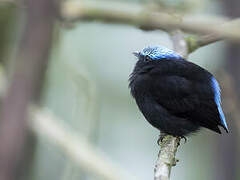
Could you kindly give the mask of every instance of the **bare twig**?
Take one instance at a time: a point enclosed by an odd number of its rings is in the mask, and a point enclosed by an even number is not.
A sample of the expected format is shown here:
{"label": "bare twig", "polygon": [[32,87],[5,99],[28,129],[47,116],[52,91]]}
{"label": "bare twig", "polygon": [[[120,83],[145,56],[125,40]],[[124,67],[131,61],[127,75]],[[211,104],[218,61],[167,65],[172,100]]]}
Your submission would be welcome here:
{"label": "bare twig", "polygon": [[0,128],[0,140],[1,144],[0,149],[0,180],[8,180],[16,178],[16,174],[17,164],[21,157],[26,131],[26,116],[28,105],[33,98],[34,94],[39,86],[44,73],[48,58],[48,52],[50,48],[53,25],[53,14],[54,10],[53,5],[53,1],[49,0],[28,0],[27,17],[25,30],[21,41],[16,59],[16,63],[13,77],[11,81],[6,95],[3,99],[0,117],[1,115]]}
{"label": "bare twig", "polygon": [[170,178],[171,168],[176,165],[177,161],[175,157],[177,150],[178,147],[180,142],[180,138],[171,136],[172,135],[166,135],[168,136],[164,136],[164,137],[160,144],[160,149],[154,171],[154,180],[169,180]]}
{"label": "bare twig", "polygon": [[72,130],[68,130],[65,125],[61,125],[61,120],[57,118],[50,112],[46,110],[42,110],[34,108],[30,108],[30,118],[29,124],[30,128],[33,132],[39,136],[44,137],[51,143],[55,144],[66,155],[78,166],[83,170],[92,174],[102,179],[109,180],[136,180],[137,178],[131,175],[123,170],[115,164],[110,161],[102,152],[95,147],[88,143],[86,139],[78,134],[73,134]]}

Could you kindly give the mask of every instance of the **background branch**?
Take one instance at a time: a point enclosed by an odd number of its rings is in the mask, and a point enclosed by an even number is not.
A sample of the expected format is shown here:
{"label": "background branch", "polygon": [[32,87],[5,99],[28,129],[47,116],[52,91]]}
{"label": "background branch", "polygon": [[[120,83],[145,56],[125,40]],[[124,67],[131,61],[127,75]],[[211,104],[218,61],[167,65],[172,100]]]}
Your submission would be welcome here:
{"label": "background branch", "polygon": [[[62,122],[63,120],[55,116],[50,110],[41,108],[31,105],[28,109],[28,127],[31,132],[38,137],[42,137],[46,139],[49,143],[53,144],[58,147],[62,153],[66,156],[79,167],[84,171],[94,175],[101,179],[110,180],[124,180],[122,179],[131,180],[137,180],[138,178],[128,172],[121,167],[114,163],[103,153],[96,147],[89,142],[88,137],[82,136],[78,133],[74,133],[72,129]],[[7,91],[6,87],[7,85],[6,74],[4,70],[0,64],[0,100]]]}
{"label": "background branch", "polygon": [[223,39],[232,40],[230,41],[239,42],[240,40],[240,36],[239,32],[240,24],[240,20],[238,19],[227,22],[221,24],[213,20],[209,20],[204,22],[200,22],[195,20],[187,20],[179,21],[176,17],[171,15],[147,10],[147,9],[136,7],[131,9],[127,8],[123,10],[115,7],[119,7],[119,4],[114,5],[114,4],[106,6],[98,6],[97,3],[91,3],[72,1],[67,1],[62,4],[61,10],[62,18],[69,21],[83,20],[92,21],[100,21],[110,23],[118,23],[132,25],[138,27],[145,30],[149,30],[160,29],[165,31],[169,31],[177,29],[181,29],[185,32],[197,34],[208,35],[212,36],[213,33],[215,38],[211,39],[204,37],[196,41],[200,43],[199,47]]}
{"label": "background branch", "polygon": [[218,35],[219,34],[212,34],[214,33],[206,35],[198,36],[189,36],[185,38],[186,41],[188,45],[188,53],[190,53],[201,47],[211,44],[224,39],[224,38]]}
{"label": "background branch", "polygon": [[8,180],[15,179],[18,172],[17,165],[22,156],[22,152],[26,133],[26,120],[28,104],[31,102],[41,83],[48,60],[48,54],[51,44],[53,25],[54,17],[53,19],[54,9],[53,1],[49,0],[28,0],[27,5],[28,5],[27,12],[26,26],[21,40],[16,58],[16,62],[13,76],[10,83],[6,95],[3,99],[0,116],[0,140],[1,144],[0,149],[0,180]]}
{"label": "background branch", "polygon": [[78,166],[82,168],[81,169],[102,179],[109,180],[137,180],[137,178],[131,175],[123,170],[115,164],[113,163],[106,157],[95,147],[88,143],[86,139],[78,134],[74,134],[71,130],[65,129],[66,125],[61,124],[61,120],[57,118],[50,112],[46,110],[37,109],[32,107],[30,110],[30,117],[29,126],[33,133],[39,136],[45,137],[49,142],[54,144],[67,156]]}

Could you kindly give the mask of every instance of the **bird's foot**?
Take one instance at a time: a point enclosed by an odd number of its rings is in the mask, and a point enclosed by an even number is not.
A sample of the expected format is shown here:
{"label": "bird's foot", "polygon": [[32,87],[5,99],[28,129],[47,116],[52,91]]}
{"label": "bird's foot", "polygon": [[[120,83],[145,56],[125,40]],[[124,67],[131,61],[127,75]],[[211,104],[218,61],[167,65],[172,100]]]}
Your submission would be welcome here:
{"label": "bird's foot", "polygon": [[[164,133],[160,133],[159,137],[157,141],[157,143],[159,146],[161,142],[162,143],[165,136],[169,134]],[[180,142],[183,138],[184,139],[184,143],[188,142],[187,141],[187,138],[184,136],[176,136],[174,137],[179,138],[180,141],[179,140],[179,145],[180,143]]]}
{"label": "bird's foot", "polygon": [[184,143],[188,142],[187,141],[187,138],[185,136],[181,136],[179,137],[181,142],[182,139],[184,139]]}
{"label": "bird's foot", "polygon": [[172,166],[176,166],[176,165],[179,161],[179,159],[175,158],[173,162]]}
{"label": "bird's foot", "polygon": [[157,144],[160,145],[160,143],[163,141],[164,137],[168,134],[164,133],[160,133],[159,137],[157,141]]}
{"label": "bird's foot", "polygon": [[184,139],[184,143],[188,142],[187,141],[187,138],[184,136],[176,136],[174,137],[178,138],[179,142],[178,140],[178,146],[179,146],[182,139]]}

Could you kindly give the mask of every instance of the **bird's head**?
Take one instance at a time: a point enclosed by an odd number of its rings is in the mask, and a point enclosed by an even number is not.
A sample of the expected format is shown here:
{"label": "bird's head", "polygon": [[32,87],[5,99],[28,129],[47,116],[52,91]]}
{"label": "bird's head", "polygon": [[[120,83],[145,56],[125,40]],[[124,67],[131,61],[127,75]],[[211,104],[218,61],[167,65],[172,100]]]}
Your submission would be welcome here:
{"label": "bird's head", "polygon": [[142,51],[138,52],[134,52],[133,54],[141,61],[147,62],[151,61],[160,60],[179,60],[183,59],[178,53],[174,52],[174,51],[162,46],[151,46],[144,48]]}

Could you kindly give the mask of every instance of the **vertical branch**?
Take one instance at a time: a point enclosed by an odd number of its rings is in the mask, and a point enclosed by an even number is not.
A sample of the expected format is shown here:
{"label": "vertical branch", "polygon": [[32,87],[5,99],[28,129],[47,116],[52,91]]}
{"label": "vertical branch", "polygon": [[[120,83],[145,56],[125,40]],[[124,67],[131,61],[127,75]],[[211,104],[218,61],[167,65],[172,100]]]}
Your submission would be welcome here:
{"label": "vertical branch", "polygon": [[181,55],[182,57],[187,58],[188,54],[188,46],[186,41],[185,40],[184,35],[180,30],[176,30],[176,31],[171,32],[171,38],[173,43],[173,47],[175,51]]}
{"label": "vertical branch", "polygon": [[160,149],[154,171],[154,180],[170,180],[171,168],[176,165],[177,161],[175,157],[177,150],[178,147],[180,143],[180,138],[171,136],[172,135],[167,135],[165,136],[164,136],[160,144]]}
{"label": "vertical branch", "polygon": [[22,154],[27,125],[26,124],[27,110],[28,106],[41,84],[48,60],[48,56],[51,45],[54,17],[54,4],[52,0],[27,0],[27,16],[25,29],[21,40],[16,58],[16,62],[13,76],[10,83],[7,94],[4,98],[0,115],[0,143],[1,141],[0,150],[0,179],[5,180],[11,180],[16,178],[17,167]]}
{"label": "vertical branch", "polygon": [[[172,167],[176,165],[177,161],[175,157],[176,155],[177,149],[180,143],[181,138],[179,137],[174,137],[170,135],[163,135],[162,141],[160,143],[160,149],[154,171],[154,180],[169,180],[170,178],[171,171]],[[185,58],[187,57],[188,53],[188,49],[186,41],[185,42],[183,34],[180,30],[176,30],[176,31],[171,32],[171,37],[173,42],[174,50]]]}

